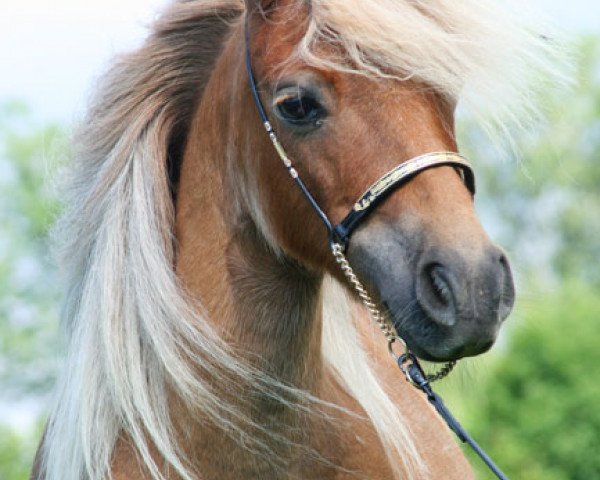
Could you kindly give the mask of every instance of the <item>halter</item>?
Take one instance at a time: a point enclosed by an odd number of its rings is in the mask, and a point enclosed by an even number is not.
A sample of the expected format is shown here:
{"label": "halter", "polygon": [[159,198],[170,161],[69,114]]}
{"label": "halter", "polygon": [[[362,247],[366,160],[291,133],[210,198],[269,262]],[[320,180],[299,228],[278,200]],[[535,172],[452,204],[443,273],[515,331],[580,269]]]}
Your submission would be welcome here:
{"label": "halter", "polygon": [[436,167],[447,166],[454,167],[460,174],[471,195],[475,194],[475,179],[473,171],[468,161],[458,153],[452,152],[442,152],[428,153],[403,162],[387,173],[369,187],[365,192],[356,202],[351,210],[339,224],[334,225],[305,185],[294,165],[278,138],[269,119],[259,94],[252,66],[252,61],[249,46],[249,29],[246,21],[246,66],[252,94],[259,114],[265,129],[286,169],[328,231],[329,240],[332,250],[336,244],[342,247],[343,253],[347,248],[351,235],[367,216],[392,192],[409,181],[415,176],[425,170]]}
{"label": "halter", "polygon": [[[447,376],[456,365],[456,361],[448,362],[434,374],[425,374],[415,356],[408,349],[403,339],[399,337],[391,321],[381,312],[354,272],[345,254],[352,234],[361,223],[386,197],[420,173],[431,168],[446,166],[454,167],[473,196],[475,195],[475,177],[469,162],[456,152],[439,152],[427,153],[408,160],[398,165],[372,184],[356,202],[350,211],[339,224],[334,225],[304,183],[290,158],[281,144],[269,119],[259,94],[252,65],[248,16],[245,16],[246,67],[252,95],[265,129],[277,153],[290,176],[327,229],[331,252],[349,282],[353,287],[372,318],[378,325],[387,340],[390,353],[409,382],[424,393],[430,402],[462,442],[468,443],[498,478],[504,480],[509,480],[481,448],[468,434],[447,408],[440,397],[431,389],[430,384]],[[397,355],[394,349],[394,345],[399,343],[405,351]]]}

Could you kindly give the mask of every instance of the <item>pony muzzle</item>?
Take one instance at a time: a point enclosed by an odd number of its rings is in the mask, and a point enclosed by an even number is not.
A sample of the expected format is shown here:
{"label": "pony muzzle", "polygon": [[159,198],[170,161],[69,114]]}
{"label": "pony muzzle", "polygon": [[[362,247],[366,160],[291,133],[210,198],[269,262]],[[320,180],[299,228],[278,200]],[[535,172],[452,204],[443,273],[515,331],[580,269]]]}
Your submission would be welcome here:
{"label": "pony muzzle", "polygon": [[477,255],[472,252],[463,254],[450,250],[431,249],[423,253],[417,265],[415,284],[415,299],[424,315],[424,321],[430,324],[441,334],[442,344],[449,345],[443,357],[455,358],[478,355],[488,350],[493,345],[501,325],[513,308],[515,297],[514,285],[509,265],[503,251],[495,245],[490,245]]}

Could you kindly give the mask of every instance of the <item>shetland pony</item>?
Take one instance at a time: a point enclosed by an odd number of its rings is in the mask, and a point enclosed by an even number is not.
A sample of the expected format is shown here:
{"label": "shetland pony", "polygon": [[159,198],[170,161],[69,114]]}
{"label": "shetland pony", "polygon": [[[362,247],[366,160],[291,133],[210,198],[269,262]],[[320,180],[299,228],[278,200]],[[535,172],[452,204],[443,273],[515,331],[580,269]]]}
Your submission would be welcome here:
{"label": "shetland pony", "polygon": [[[403,380],[353,297],[329,251],[323,227],[288,177],[262,127],[252,99],[245,65],[244,22],[248,20],[251,54],[262,100],[308,187],[330,217],[338,221],[362,191],[390,168],[414,156],[433,151],[456,151],[454,108],[459,96],[476,101],[502,98],[488,124],[503,132],[532,120],[537,80],[555,78],[555,47],[511,14],[484,0],[180,0],[171,5],[154,25],[147,41],[139,50],[118,59],[102,84],[76,139],[77,156],[70,170],[70,198],[55,233],[67,286],[63,317],[69,340],[67,356],[32,477],[39,480],[166,479],[382,479],[472,479],[470,467],[431,407]],[[491,243],[475,216],[471,196],[452,167],[424,171],[386,200],[355,233],[347,252],[351,263],[415,354],[438,362],[481,353],[490,348],[514,298],[510,268],[502,251]]]}

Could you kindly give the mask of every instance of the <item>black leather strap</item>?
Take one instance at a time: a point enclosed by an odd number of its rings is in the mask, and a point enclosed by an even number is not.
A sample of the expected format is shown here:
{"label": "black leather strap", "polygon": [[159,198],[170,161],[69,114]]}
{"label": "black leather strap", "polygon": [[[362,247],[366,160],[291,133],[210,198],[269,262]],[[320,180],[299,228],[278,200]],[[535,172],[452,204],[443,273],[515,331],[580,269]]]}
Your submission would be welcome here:
{"label": "black leather strap", "polygon": [[461,442],[467,443],[499,480],[508,480],[508,478],[472,437],[467,432],[449,410],[444,403],[441,397],[433,391],[425,373],[414,355],[410,353],[402,354],[398,359],[398,365],[412,384],[426,395],[428,400],[434,407],[447,424],[450,429],[455,433]]}
{"label": "black leather strap", "polygon": [[294,166],[277,137],[275,132],[272,127],[257,89],[256,81],[253,70],[250,49],[250,45],[248,17],[246,17],[245,29],[246,51],[246,67],[252,95],[265,129],[271,140],[277,152],[292,178],[303,194],[317,215],[321,220],[327,229],[330,243],[334,241],[335,232],[331,222],[316,200],[312,195],[300,177]]}

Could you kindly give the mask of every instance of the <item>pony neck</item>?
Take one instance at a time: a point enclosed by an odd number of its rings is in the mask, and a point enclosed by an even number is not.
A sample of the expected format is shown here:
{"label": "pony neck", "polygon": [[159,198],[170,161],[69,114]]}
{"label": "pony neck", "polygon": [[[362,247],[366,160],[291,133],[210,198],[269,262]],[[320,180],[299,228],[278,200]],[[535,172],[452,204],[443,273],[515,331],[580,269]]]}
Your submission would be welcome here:
{"label": "pony neck", "polygon": [[265,228],[258,226],[250,197],[258,198],[257,192],[251,192],[252,186],[244,167],[255,162],[255,157],[266,144],[256,140],[265,135],[250,99],[243,62],[243,56],[239,51],[241,32],[236,32],[227,43],[207,85],[193,121],[182,164],[176,211],[176,233],[179,247],[175,271],[188,292],[201,303],[206,312],[206,319],[224,339],[256,365],[279,380],[316,393],[321,375],[321,343],[320,288],[322,275],[310,272],[271,248],[261,232]]}

